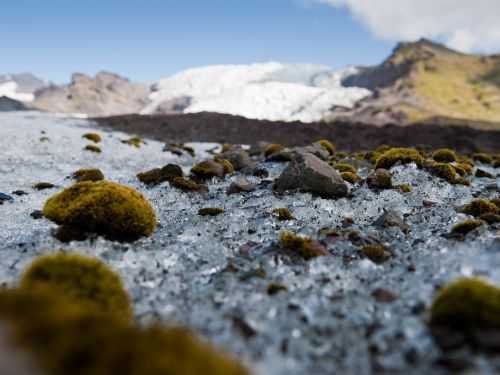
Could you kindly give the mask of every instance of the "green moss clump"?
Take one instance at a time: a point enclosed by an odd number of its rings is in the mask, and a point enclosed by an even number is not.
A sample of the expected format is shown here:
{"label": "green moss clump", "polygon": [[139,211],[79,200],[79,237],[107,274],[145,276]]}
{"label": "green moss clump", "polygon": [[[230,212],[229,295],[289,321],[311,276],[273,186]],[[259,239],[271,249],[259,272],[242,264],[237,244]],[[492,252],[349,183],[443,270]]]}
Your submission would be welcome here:
{"label": "green moss clump", "polygon": [[445,163],[449,163],[454,162],[457,160],[457,156],[455,152],[453,150],[445,148],[444,148],[436,150],[432,155],[432,157],[436,162]]}
{"label": "green moss clump", "polygon": [[325,139],[322,139],[316,142],[321,146],[326,150],[327,150],[330,155],[334,155],[335,151],[335,146],[329,141]]}
{"label": "green moss clump", "polygon": [[478,329],[485,330],[494,329],[496,330],[500,329],[500,289],[479,278],[462,278],[448,285],[439,291],[432,304],[430,311],[430,322],[431,326],[443,326],[469,334]]}
{"label": "green moss clump", "polygon": [[207,160],[197,164],[192,167],[191,172],[194,177],[201,179],[207,179],[215,177],[222,178],[226,173],[226,168],[227,168],[224,164],[217,162],[214,160]]}
{"label": "green moss clump", "polygon": [[422,167],[424,163],[424,159],[420,153],[417,150],[409,148],[393,148],[383,153],[377,160],[375,167],[377,169],[382,168],[386,169],[390,169],[394,165],[399,162],[403,164],[414,163],[419,167]]}
{"label": "green moss clump", "polygon": [[177,177],[170,181],[171,185],[176,188],[186,192],[208,192],[208,188],[205,184],[200,184],[190,179],[182,177]]}
{"label": "green moss clump", "polygon": [[453,165],[453,167],[458,175],[462,176],[462,177],[467,175],[468,174],[467,170],[460,165]]}
{"label": "green moss clump", "polygon": [[91,182],[86,181],[76,184],[51,197],[46,201],[43,211],[45,217],[60,225],[84,232],[96,233],[111,239],[121,241],[134,241],[141,237],[151,235],[156,227],[156,216],[153,208],[141,193],[129,187],[107,181]]}
{"label": "green moss clump", "polygon": [[40,182],[33,185],[33,187],[34,189],[39,190],[51,189],[55,187],[55,185],[51,183],[45,182]]}
{"label": "green moss clump", "polygon": [[480,216],[480,219],[490,224],[500,223],[500,214],[487,213]]}
{"label": "green moss clump", "polygon": [[288,289],[285,285],[276,283],[270,283],[267,287],[267,294],[271,296],[275,295],[281,292],[285,292],[289,290]]}
{"label": "green moss clump", "polygon": [[221,208],[211,207],[206,207],[208,208],[203,208],[199,209],[198,214],[198,215],[203,216],[217,216],[224,213],[225,211],[225,210]]}
{"label": "green moss clump", "polygon": [[495,199],[491,199],[490,202],[491,203],[495,205],[498,209],[500,212],[500,198],[493,198]]}
{"label": "green moss clump", "polygon": [[393,187],[392,182],[392,175],[388,170],[384,169],[377,169],[368,176],[366,181],[368,186],[372,188],[379,189],[390,189]]}
{"label": "green moss clump", "polygon": [[102,152],[100,148],[98,146],[94,145],[90,145],[92,144],[85,146],[84,150],[96,153],[100,153]]}
{"label": "green moss clump", "polygon": [[44,142],[50,142],[50,138],[45,136],[44,137],[40,137],[39,140],[39,141],[43,143]]}
{"label": "green moss clump", "polygon": [[317,241],[305,236],[300,236],[292,232],[285,231],[280,234],[279,242],[282,247],[290,250],[295,253],[299,255],[303,258],[307,260],[320,256],[325,256],[329,254],[326,248]]}
{"label": "green moss clump", "polygon": [[485,222],[481,220],[466,220],[456,224],[452,227],[451,232],[452,234],[465,235],[475,229],[485,224]]}
{"label": "green moss clump", "polygon": [[379,264],[383,263],[389,259],[391,255],[390,253],[385,246],[378,244],[374,245],[367,245],[363,247],[362,247],[361,251],[364,256],[369,259],[373,262],[377,264]]}
{"label": "green moss clump", "polygon": [[400,184],[402,185],[398,185],[399,190],[403,193],[410,193],[412,191],[412,187],[408,184]]}
{"label": "green moss clump", "polygon": [[360,181],[361,179],[356,173],[348,172],[343,172],[342,171],[341,176],[344,180],[352,184],[354,184]]}
{"label": "green moss clump", "polygon": [[9,325],[9,333],[14,344],[32,354],[44,373],[56,375],[79,374],[99,374],[144,375],[170,374],[189,375],[203,374],[210,375],[224,374],[231,375],[249,375],[248,371],[236,361],[198,339],[187,329],[179,327],[163,327],[158,325],[147,328],[141,328],[106,314],[90,312],[79,304],[70,302],[46,290],[37,287],[36,291],[23,289],[0,291],[0,318]]}
{"label": "green moss clump", "polygon": [[294,220],[295,218],[288,208],[277,208],[272,211],[272,212],[275,217],[280,221],[283,221]]}
{"label": "green moss clump", "polygon": [[484,164],[491,164],[493,160],[493,159],[489,154],[483,153],[477,153],[472,155],[473,159],[473,160],[478,161]]}
{"label": "green moss clump", "polygon": [[434,174],[443,179],[444,179],[450,183],[455,183],[457,179],[457,176],[455,168],[451,165],[447,163],[434,162],[428,166],[429,170],[429,171]]}
{"label": "green moss clump", "polygon": [[215,158],[217,159],[214,159],[215,162],[220,164],[223,166],[224,170],[224,174],[231,174],[235,172],[235,169],[233,165],[229,160],[225,159]]}
{"label": "green moss clump", "polygon": [[141,138],[136,136],[137,137],[132,137],[126,140],[124,140],[120,141],[124,144],[125,144],[138,148],[142,147],[140,146],[147,143],[142,139]]}
{"label": "green moss clump", "polygon": [[143,183],[149,186],[154,186],[164,182],[170,181],[177,177],[183,177],[183,173],[182,169],[177,165],[173,164],[169,164],[161,168],[155,168],[155,169],[137,174],[137,178]]}
{"label": "green moss clump", "polygon": [[392,149],[392,147],[386,144],[381,144],[383,145],[379,145],[374,151],[379,153],[382,154]]}
{"label": "green moss clump", "polygon": [[490,173],[478,168],[475,173],[475,177],[482,178],[495,178],[495,176],[494,176]]}
{"label": "green moss clump", "polygon": [[355,174],[357,173],[357,171],[355,167],[350,164],[344,163],[338,163],[334,165],[334,168],[338,171],[342,173],[343,172],[349,172]]}
{"label": "green moss clump", "polygon": [[72,176],[77,182],[90,181],[100,181],[105,179],[105,177],[101,170],[94,168],[90,168],[88,169],[80,169],[73,173]]}
{"label": "green moss clump", "polygon": [[487,213],[491,213],[495,214],[499,213],[499,209],[493,202],[486,199],[476,199],[461,208],[461,212],[477,217]]}
{"label": "green moss clump", "polygon": [[83,135],[82,138],[89,140],[96,143],[100,143],[102,140],[101,136],[99,134],[95,133],[87,133]]}
{"label": "green moss clump", "polygon": [[270,157],[270,156],[283,150],[284,148],[282,145],[278,144],[270,144],[265,147],[263,152],[265,157],[266,158]]}
{"label": "green moss clump", "polygon": [[39,287],[43,287],[76,303],[83,305],[91,311],[96,311],[113,314],[115,316],[128,321],[132,320],[133,313],[128,295],[124,288],[120,277],[98,259],[90,258],[75,254],[58,253],[58,254],[39,257],[24,271],[20,283],[20,289],[33,290]]}

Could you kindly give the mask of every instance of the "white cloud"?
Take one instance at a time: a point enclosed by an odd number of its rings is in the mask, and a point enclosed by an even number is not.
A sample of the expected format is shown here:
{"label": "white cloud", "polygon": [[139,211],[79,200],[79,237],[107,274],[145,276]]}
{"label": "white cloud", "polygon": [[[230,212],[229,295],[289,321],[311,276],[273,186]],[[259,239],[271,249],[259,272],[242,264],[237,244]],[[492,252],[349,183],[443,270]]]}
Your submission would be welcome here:
{"label": "white cloud", "polygon": [[479,51],[488,52],[500,50],[500,0],[317,0],[338,7],[347,7],[358,20],[368,27],[377,37],[388,40],[415,40],[422,37],[442,39],[448,46],[463,51]]}

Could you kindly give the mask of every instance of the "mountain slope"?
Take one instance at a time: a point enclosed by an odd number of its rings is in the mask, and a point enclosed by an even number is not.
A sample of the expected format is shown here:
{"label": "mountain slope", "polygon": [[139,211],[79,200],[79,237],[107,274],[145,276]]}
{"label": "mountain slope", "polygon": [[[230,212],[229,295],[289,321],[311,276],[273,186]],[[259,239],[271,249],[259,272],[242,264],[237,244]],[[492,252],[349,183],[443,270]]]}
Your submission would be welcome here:
{"label": "mountain slope", "polygon": [[145,114],[214,112],[239,115],[249,118],[257,119],[312,122],[321,120],[330,113],[335,106],[350,107],[358,100],[370,94],[366,89],[342,87],[341,81],[344,77],[355,72],[352,68],[342,71],[334,71],[325,66],[308,64],[293,64],[265,63],[248,65],[221,65],[190,69],[161,80],[153,86],[153,91],[150,96],[151,102],[141,113]]}
{"label": "mountain slope", "polygon": [[[371,122],[380,124],[389,122],[404,124],[429,121],[436,118],[471,121],[482,125],[493,123],[500,123],[500,55],[484,56],[463,54],[427,40],[421,40],[414,43],[402,43],[397,46],[390,57],[379,66],[362,70],[357,74],[348,77],[342,82],[347,86],[357,86],[375,90],[374,95],[359,102],[352,111],[337,111],[333,118],[349,118],[354,121]],[[499,125],[490,124],[491,128]]]}
{"label": "mountain slope", "polygon": [[46,82],[36,77],[30,73],[21,73],[19,74],[12,74],[0,75],[0,97],[4,96],[17,101],[26,102],[31,102],[34,98],[34,92],[48,85]]}
{"label": "mountain slope", "polygon": [[134,113],[138,113],[148,102],[147,97],[148,93],[148,89],[146,85],[131,82],[127,79],[115,74],[107,72],[99,72],[94,78],[80,73],[73,74],[71,83],[67,85],[51,85],[36,92],[33,107],[42,110],[51,112],[72,113],[80,113],[92,116],[103,116]]}

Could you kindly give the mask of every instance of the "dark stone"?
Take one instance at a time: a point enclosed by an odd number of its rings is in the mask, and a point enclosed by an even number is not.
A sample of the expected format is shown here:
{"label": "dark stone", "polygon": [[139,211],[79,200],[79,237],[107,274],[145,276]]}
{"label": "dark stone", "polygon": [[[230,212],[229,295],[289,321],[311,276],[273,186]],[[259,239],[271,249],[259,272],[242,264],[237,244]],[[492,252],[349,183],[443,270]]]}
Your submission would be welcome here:
{"label": "dark stone", "polygon": [[226,191],[227,195],[237,194],[241,193],[250,192],[254,191],[256,189],[256,185],[244,179],[239,179],[231,184]]}
{"label": "dark stone", "polygon": [[275,189],[279,192],[283,192],[289,190],[298,190],[315,194],[324,198],[337,198],[346,196],[348,193],[347,185],[337,171],[325,162],[310,153],[298,154],[289,164],[275,182]]}
{"label": "dark stone", "polygon": [[2,204],[6,201],[12,201],[14,200],[13,197],[10,196],[4,193],[1,193],[0,191],[0,204]]}
{"label": "dark stone", "polygon": [[372,225],[383,228],[394,227],[399,227],[403,233],[408,233],[410,230],[410,226],[406,223],[404,221],[399,215],[396,211],[389,210],[379,217]]}
{"label": "dark stone", "polygon": [[43,212],[39,210],[36,210],[32,212],[31,211],[30,215],[33,219],[37,220],[42,218],[44,217]]}

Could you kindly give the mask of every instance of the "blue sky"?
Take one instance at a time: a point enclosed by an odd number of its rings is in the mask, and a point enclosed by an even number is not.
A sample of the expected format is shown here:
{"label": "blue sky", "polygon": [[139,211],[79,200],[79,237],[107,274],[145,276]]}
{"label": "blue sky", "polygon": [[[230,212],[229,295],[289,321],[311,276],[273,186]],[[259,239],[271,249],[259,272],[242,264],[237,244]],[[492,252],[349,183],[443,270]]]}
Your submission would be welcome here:
{"label": "blue sky", "polygon": [[0,74],[28,71],[56,82],[68,81],[71,72],[78,71],[92,74],[100,70],[110,70],[137,80],[154,80],[190,67],[226,63],[248,63],[269,61],[322,63],[336,68],[352,64],[375,64],[384,59],[390,52],[395,43],[375,39],[361,24],[356,22],[346,8],[337,8],[311,0],[16,0],[3,2],[0,6]]}

